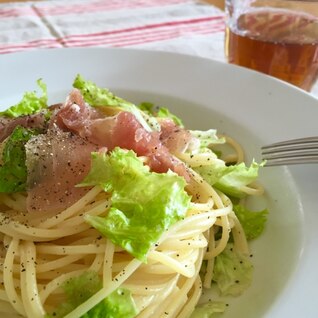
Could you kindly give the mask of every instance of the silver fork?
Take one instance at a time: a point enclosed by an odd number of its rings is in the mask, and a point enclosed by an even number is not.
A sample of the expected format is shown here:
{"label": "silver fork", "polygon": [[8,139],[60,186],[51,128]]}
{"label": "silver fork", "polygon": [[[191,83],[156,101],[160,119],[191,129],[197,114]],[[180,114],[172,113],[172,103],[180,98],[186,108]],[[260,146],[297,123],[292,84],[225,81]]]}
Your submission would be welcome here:
{"label": "silver fork", "polygon": [[288,165],[295,164],[299,164],[318,163],[318,136],[313,137],[309,137],[290,140],[279,142],[264,146],[261,148],[262,152],[262,156],[263,160],[266,160],[266,166]]}

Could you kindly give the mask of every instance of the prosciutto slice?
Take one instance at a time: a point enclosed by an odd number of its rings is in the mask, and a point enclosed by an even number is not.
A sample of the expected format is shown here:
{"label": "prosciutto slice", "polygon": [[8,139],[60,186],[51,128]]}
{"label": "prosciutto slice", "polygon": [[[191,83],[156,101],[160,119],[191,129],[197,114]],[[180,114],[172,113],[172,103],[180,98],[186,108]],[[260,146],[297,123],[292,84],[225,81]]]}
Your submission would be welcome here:
{"label": "prosciutto slice", "polygon": [[55,214],[70,206],[81,198],[89,190],[86,188],[78,188],[74,185],[80,183],[90,170],[90,164],[91,152],[97,150],[96,145],[88,142],[76,135],[69,132],[64,132],[58,129],[51,129],[45,134],[34,136],[26,145],[26,162],[28,170],[28,186],[27,209],[31,212],[46,212]]}
{"label": "prosciutto slice", "polygon": [[80,199],[89,190],[85,188],[76,188],[76,184],[80,183],[89,172],[91,160],[91,152],[100,150],[109,151],[117,147],[135,151],[138,156],[144,156],[151,170],[157,172],[166,172],[170,169],[189,180],[189,174],[184,164],[176,159],[171,153],[183,151],[189,142],[191,137],[188,132],[175,126],[173,122],[168,120],[163,121],[161,132],[150,132],[145,130],[133,114],[122,110],[114,116],[107,117],[103,112],[86,104],[80,92],[75,89],[70,94],[65,103],[52,108],[53,112],[45,134],[34,136],[26,145],[26,151],[28,174],[28,186],[27,209],[31,212],[44,212],[55,214],[67,208]]}
{"label": "prosciutto slice", "polygon": [[[176,160],[171,154],[169,150],[160,139],[160,132],[149,132],[145,130],[132,113],[124,111],[120,112],[115,116],[107,117],[96,109],[91,107],[85,103],[78,90],[74,90],[70,95],[64,106],[57,112],[52,120],[57,125],[62,129],[71,131],[77,134],[84,139],[101,147],[106,147],[109,151],[118,146],[122,148],[132,150],[136,152],[138,156],[144,156],[148,158],[148,164],[153,172],[166,172],[170,169],[183,176],[188,180],[188,173],[184,164]],[[167,129],[165,141],[172,148],[172,144],[168,142],[169,136]],[[184,132],[181,137],[184,138]]]}
{"label": "prosciutto slice", "polygon": [[15,118],[4,117],[4,116],[0,117],[0,142],[1,142],[7,138],[13,131],[17,126],[21,126],[27,128],[38,128],[42,129],[45,128],[45,117],[43,113],[38,113],[33,115],[23,116]]}
{"label": "prosciutto slice", "polygon": [[165,119],[160,122],[161,130],[160,139],[163,145],[167,147],[171,153],[176,154],[185,152],[189,146],[190,143],[193,142],[193,137],[189,131],[176,125],[173,120],[169,119]]}

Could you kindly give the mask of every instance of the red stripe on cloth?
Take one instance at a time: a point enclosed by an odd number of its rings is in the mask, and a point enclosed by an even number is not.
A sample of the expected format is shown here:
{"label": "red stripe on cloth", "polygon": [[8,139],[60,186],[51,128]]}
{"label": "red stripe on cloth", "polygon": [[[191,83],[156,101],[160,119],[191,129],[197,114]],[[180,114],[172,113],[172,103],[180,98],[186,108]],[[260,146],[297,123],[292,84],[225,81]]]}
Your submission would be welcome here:
{"label": "red stripe on cloth", "polygon": [[24,49],[31,48],[50,47],[62,47],[63,45],[58,40],[54,39],[45,39],[36,41],[22,43],[16,44],[10,44],[0,45],[0,54],[9,50],[11,51]]}
{"label": "red stripe on cloth", "polygon": [[[186,34],[180,34],[177,29],[176,31],[171,30],[170,32],[151,34],[148,35],[131,37],[131,38],[127,37],[123,39],[113,39],[93,40],[79,41],[70,43],[65,41],[65,46],[72,47],[77,47],[100,46],[112,46],[117,47],[128,46],[146,43],[153,42],[163,41],[169,39],[180,38]],[[194,35],[213,34],[219,32],[224,31],[224,25],[221,25],[214,28],[208,27],[195,30],[188,30],[189,32],[185,35]]]}
{"label": "red stripe on cloth", "polygon": [[106,46],[128,46],[182,37],[186,35],[195,35],[212,34],[218,32],[223,32],[225,27],[224,16],[220,15],[221,16],[206,17],[184,20],[170,21],[130,28],[87,34],[79,34],[66,36],[62,38],[46,39],[39,39],[23,43],[8,44],[0,45],[0,53],[9,53],[37,48],[48,47],[65,47]]}
{"label": "red stripe on cloth", "polygon": [[[225,30],[223,17],[216,19],[212,18],[204,18],[192,20],[168,22],[157,24],[157,28],[152,28],[153,25],[136,28],[135,27],[131,33],[129,29],[106,32],[81,35],[74,35],[62,38],[46,39],[39,39],[23,43],[5,44],[0,46],[0,54],[9,50],[17,50],[47,46],[77,46],[86,46],[103,45],[111,45],[122,46],[131,43],[140,42],[140,40],[149,41],[156,41],[161,39],[182,37],[186,34],[213,33]],[[176,23],[178,27],[174,27]]]}
{"label": "red stripe on cloth", "polygon": [[150,29],[154,29],[164,27],[172,27],[184,25],[189,24],[193,24],[205,22],[210,21],[220,21],[224,22],[224,17],[225,16],[221,15],[220,16],[216,16],[199,18],[184,20],[171,21],[154,24],[150,24],[142,26],[123,29],[114,30],[95,33],[83,34],[69,35],[62,38],[65,39],[80,39],[88,37],[103,37],[107,35],[116,34],[121,34],[128,33],[126,34],[136,31],[140,31]]}
{"label": "red stripe on cloth", "polygon": [[184,36],[186,34],[197,33],[203,30],[207,31],[211,30],[211,32],[215,30],[224,30],[224,23],[213,24],[209,23],[202,23],[199,25],[186,25],[182,27],[178,28],[168,28],[152,30],[144,30],[141,32],[132,32],[125,34],[112,34],[106,35],[102,37],[96,37],[94,36],[90,37],[86,36],[82,38],[78,38],[73,40],[63,38],[62,40],[65,45],[69,46],[76,45],[77,43],[81,44],[88,43],[110,43],[125,42],[126,40],[145,39],[151,37],[157,37],[161,35],[169,34],[173,34],[177,37]]}
{"label": "red stripe on cloth", "polygon": [[15,17],[28,16],[32,16],[37,15],[35,11],[31,8],[33,7],[25,7],[21,8],[17,7],[16,8],[8,9],[1,9],[0,7],[0,17],[4,18],[9,17]]}
{"label": "red stripe on cloth", "polygon": [[37,5],[37,8],[41,14],[46,15],[55,15],[78,14],[82,13],[84,14],[91,13],[99,11],[107,11],[127,9],[134,9],[151,7],[156,6],[160,7],[164,5],[172,5],[190,2],[187,0],[161,0],[160,2],[157,0],[141,0],[119,1],[111,1],[103,0],[105,1],[100,1],[83,4],[78,4],[75,6],[71,4],[66,4],[62,6],[58,6],[50,7],[50,3],[48,7],[45,7],[41,4]]}
{"label": "red stripe on cloth", "polygon": [[46,45],[38,46],[30,46],[26,44],[27,45],[22,45],[18,48],[12,48],[8,47],[7,49],[0,49],[0,54],[5,54],[18,52],[32,50],[32,49],[49,48],[61,48],[61,45],[59,44],[52,44],[54,43]]}
{"label": "red stripe on cloth", "polygon": [[[170,34],[166,34],[168,35],[158,37],[154,37],[147,39],[136,39],[132,41],[123,42],[108,44],[110,43],[106,44],[100,42],[92,43],[84,43],[86,44],[81,43],[74,45],[71,46],[74,47],[92,47],[96,46],[117,47],[126,47],[130,46],[143,44],[162,41],[169,40],[176,38],[177,36]],[[212,34],[218,32],[219,30],[214,31],[210,30],[207,32],[202,32],[201,35],[206,34]],[[200,34],[201,33],[197,34],[200,35]]]}
{"label": "red stripe on cloth", "polygon": [[[146,37],[137,37],[129,39],[128,38],[114,41],[84,41],[86,42],[79,41],[76,43],[65,43],[64,45],[68,47],[90,47],[97,46],[116,47],[120,47],[136,45],[147,43],[163,41],[172,39],[180,37],[180,33],[171,31],[171,32],[159,34],[150,34]],[[62,44],[58,40],[52,39],[44,39],[26,43],[13,45],[0,46],[0,54],[4,54],[17,52],[30,50],[38,48],[61,48]],[[213,28],[202,28],[194,32],[190,35],[203,35],[214,34],[219,32],[224,31],[224,25],[217,25]]]}
{"label": "red stripe on cloth", "polygon": [[[112,47],[124,47],[143,44],[154,42],[158,42],[161,41],[170,40],[176,38],[173,36],[165,36],[167,37],[162,37],[159,39],[151,38],[153,39],[141,40],[131,41],[131,42],[123,44],[124,43],[120,43],[112,45]],[[215,31],[209,30],[209,33],[207,34],[211,34],[219,32],[218,30],[214,32]],[[206,32],[201,32],[203,33],[199,33],[199,35],[203,35],[208,33]]]}

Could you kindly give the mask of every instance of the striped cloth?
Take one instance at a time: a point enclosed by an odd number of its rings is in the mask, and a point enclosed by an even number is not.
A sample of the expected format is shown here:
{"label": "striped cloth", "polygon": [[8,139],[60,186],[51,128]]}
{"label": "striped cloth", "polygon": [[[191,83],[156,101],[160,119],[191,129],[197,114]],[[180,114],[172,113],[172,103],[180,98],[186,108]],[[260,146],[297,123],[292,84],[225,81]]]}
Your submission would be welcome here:
{"label": "striped cloth", "polygon": [[[49,0],[45,1],[36,1],[0,4],[0,54],[45,48],[80,47],[128,47],[176,52],[189,54],[221,61],[225,61],[224,44],[225,14],[221,10],[200,0],[62,0]],[[311,92],[318,97],[318,81]]]}
{"label": "striped cloth", "polygon": [[70,0],[66,1],[58,0],[33,2],[0,4],[0,54],[43,48],[78,47],[134,47],[186,53],[224,61],[224,13],[217,8],[205,3],[193,0]]}

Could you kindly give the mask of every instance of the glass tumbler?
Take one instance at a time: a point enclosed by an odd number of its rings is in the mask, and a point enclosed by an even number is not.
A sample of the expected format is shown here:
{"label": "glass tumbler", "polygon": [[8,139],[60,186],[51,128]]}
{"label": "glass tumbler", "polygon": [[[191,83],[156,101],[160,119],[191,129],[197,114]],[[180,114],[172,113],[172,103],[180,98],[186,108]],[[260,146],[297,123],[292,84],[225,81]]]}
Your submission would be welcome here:
{"label": "glass tumbler", "polygon": [[297,86],[305,90],[310,91],[317,79],[318,75],[318,0],[311,1],[291,0],[226,0],[226,10],[227,22],[225,42],[225,52],[229,63],[240,65],[281,79]]}

